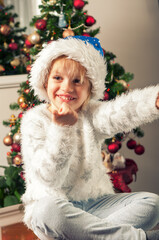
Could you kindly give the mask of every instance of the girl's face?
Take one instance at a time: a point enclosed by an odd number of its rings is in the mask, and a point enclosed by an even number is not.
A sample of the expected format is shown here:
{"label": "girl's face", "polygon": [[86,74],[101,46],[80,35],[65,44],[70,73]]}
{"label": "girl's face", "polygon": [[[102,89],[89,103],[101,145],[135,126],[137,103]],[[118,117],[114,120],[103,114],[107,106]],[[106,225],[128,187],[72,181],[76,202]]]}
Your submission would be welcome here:
{"label": "girl's face", "polygon": [[90,91],[90,84],[88,80],[85,76],[85,69],[77,62],[70,59],[62,58],[60,58],[54,61],[49,75],[47,85],[46,83],[47,92],[51,105],[52,108],[58,110],[61,106],[62,103],[65,102],[71,106],[73,110],[78,111],[82,106],[88,98]]}

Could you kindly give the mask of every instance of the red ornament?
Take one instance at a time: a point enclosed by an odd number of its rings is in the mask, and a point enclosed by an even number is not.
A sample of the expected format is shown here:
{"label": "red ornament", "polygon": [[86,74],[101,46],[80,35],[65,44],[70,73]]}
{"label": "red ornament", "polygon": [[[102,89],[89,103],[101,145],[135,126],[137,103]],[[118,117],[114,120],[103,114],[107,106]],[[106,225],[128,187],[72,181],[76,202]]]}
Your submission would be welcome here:
{"label": "red ornament", "polygon": [[26,47],[29,48],[33,47],[33,44],[27,39],[26,38],[25,43]]}
{"label": "red ornament", "polygon": [[85,32],[81,35],[83,36],[90,37],[90,34],[89,34]]}
{"label": "red ornament", "polygon": [[23,117],[23,113],[21,113],[23,112],[19,113],[18,118],[22,119],[21,118]]}
{"label": "red ornament", "polygon": [[19,144],[15,143],[13,143],[12,146],[12,150],[16,152],[20,152],[21,148]]}
{"label": "red ornament", "polygon": [[23,91],[27,94],[29,94],[30,90],[31,89],[26,89]]}
{"label": "red ornament", "polygon": [[118,143],[114,142],[112,144],[111,142],[108,146],[108,151],[111,153],[116,153],[119,149],[119,147]]}
{"label": "red ornament", "polygon": [[26,69],[28,73],[29,73],[31,69],[31,65],[27,65]]}
{"label": "red ornament", "polygon": [[36,28],[39,30],[44,30],[46,28],[46,24],[47,24],[46,20],[42,19],[38,19],[35,24]]}
{"label": "red ornament", "polygon": [[73,4],[75,8],[79,10],[83,8],[85,4],[83,0],[74,0],[74,3]]}
{"label": "red ornament", "polygon": [[129,141],[128,139],[127,146],[129,149],[134,149],[136,146],[136,141],[132,139],[130,139]]}
{"label": "red ornament", "polygon": [[85,22],[86,26],[93,26],[91,25],[95,24],[95,19],[91,16],[87,16],[86,21]]}
{"label": "red ornament", "polygon": [[17,50],[18,48],[18,44],[13,42],[8,45],[9,47],[9,49],[13,50]]}
{"label": "red ornament", "polygon": [[7,152],[7,156],[10,156],[11,154],[11,152]]}
{"label": "red ornament", "polygon": [[136,154],[141,155],[145,152],[145,149],[143,145],[140,144],[136,145],[136,146],[134,150]]}
{"label": "red ornament", "polygon": [[109,100],[109,96],[108,92],[105,92],[104,95],[104,99],[102,100],[106,101]]}

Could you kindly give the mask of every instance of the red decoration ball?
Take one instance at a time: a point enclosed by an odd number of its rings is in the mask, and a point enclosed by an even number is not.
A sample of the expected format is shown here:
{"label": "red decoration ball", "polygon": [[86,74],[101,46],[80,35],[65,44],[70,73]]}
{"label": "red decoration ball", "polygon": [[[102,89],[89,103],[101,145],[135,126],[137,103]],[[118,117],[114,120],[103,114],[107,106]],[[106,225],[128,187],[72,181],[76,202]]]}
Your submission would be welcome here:
{"label": "red decoration ball", "polygon": [[136,145],[136,146],[134,150],[136,154],[141,155],[145,152],[145,150],[144,146],[143,146],[140,144]]}
{"label": "red decoration ball", "polygon": [[111,153],[115,153],[119,150],[119,146],[115,141],[114,143],[110,143],[108,146],[108,151]]}
{"label": "red decoration ball", "polygon": [[11,43],[7,46],[9,46],[9,49],[13,50],[17,50],[18,48],[18,44],[13,42],[14,43]]}
{"label": "red decoration ball", "polygon": [[90,37],[90,34],[86,33],[83,33],[82,36]]}
{"label": "red decoration ball", "polygon": [[13,143],[12,146],[13,151],[18,152],[20,152],[21,148],[19,144],[15,143]]}
{"label": "red decoration ball", "polygon": [[90,16],[87,16],[86,21],[85,22],[86,26],[93,26],[91,25],[95,24],[95,20],[94,17]]}
{"label": "red decoration ball", "polygon": [[25,41],[25,44],[27,48],[31,48],[33,45],[27,38]]}
{"label": "red decoration ball", "polygon": [[129,149],[134,149],[136,146],[136,141],[132,139],[130,139],[129,141],[128,139],[127,146]]}
{"label": "red decoration ball", "polygon": [[21,113],[23,112],[19,113],[18,118],[22,119],[21,118],[23,117],[23,113]]}
{"label": "red decoration ball", "polygon": [[104,95],[104,99],[102,100],[106,101],[109,100],[109,96],[108,92],[105,92]]}
{"label": "red decoration ball", "polygon": [[44,30],[46,27],[46,20],[42,19],[38,19],[35,24],[36,28],[39,30]]}
{"label": "red decoration ball", "polygon": [[31,71],[31,65],[27,65],[26,69],[28,73]]}
{"label": "red decoration ball", "polygon": [[83,8],[85,4],[83,0],[74,0],[74,3],[73,4],[75,8],[79,10]]}
{"label": "red decoration ball", "polygon": [[30,90],[31,89],[26,89],[23,91],[27,94],[29,94]]}

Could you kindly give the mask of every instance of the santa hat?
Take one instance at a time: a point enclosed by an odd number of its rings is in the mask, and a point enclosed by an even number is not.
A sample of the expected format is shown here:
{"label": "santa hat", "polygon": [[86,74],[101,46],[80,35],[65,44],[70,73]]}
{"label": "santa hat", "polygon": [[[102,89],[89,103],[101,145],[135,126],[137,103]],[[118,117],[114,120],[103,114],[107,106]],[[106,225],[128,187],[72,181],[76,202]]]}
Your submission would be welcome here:
{"label": "santa hat", "polygon": [[34,89],[35,93],[41,101],[42,100],[49,101],[46,90],[43,84],[46,82],[52,62],[55,59],[63,55],[67,56],[67,57],[76,61],[86,68],[87,74],[92,84],[91,99],[95,99],[97,100],[103,98],[103,93],[105,88],[106,64],[103,55],[103,50],[98,39],[97,38],[81,36],[73,36],[75,37],[70,37],[63,39],[59,39],[48,44],[37,56],[37,58],[32,66],[31,71],[31,75],[30,82],[32,89]]}

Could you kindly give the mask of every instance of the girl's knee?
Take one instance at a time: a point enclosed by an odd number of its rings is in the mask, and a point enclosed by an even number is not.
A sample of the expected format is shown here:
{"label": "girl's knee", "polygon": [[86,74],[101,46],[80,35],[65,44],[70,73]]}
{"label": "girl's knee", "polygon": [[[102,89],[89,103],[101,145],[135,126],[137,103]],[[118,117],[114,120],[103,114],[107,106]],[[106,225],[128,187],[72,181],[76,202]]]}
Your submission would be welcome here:
{"label": "girl's knee", "polygon": [[150,205],[156,209],[156,211],[159,211],[159,196],[157,194],[151,193],[146,193],[146,196],[144,197],[147,201],[149,205]]}
{"label": "girl's knee", "polygon": [[68,203],[68,201],[67,200],[59,199],[53,199],[49,197],[48,198],[42,199],[36,202],[33,212],[32,220],[32,224],[33,230],[38,229],[44,233],[48,236],[53,235],[55,238],[57,234],[58,232],[58,237],[60,233],[59,230],[61,225],[63,225],[64,218],[65,218],[63,209]]}
{"label": "girl's knee", "polygon": [[159,223],[159,196],[157,194],[151,193],[146,193],[144,198],[145,202],[145,211],[146,211],[148,216],[146,216],[150,219],[151,219],[152,226],[154,226]]}

